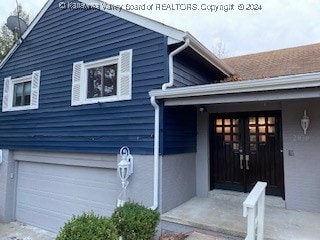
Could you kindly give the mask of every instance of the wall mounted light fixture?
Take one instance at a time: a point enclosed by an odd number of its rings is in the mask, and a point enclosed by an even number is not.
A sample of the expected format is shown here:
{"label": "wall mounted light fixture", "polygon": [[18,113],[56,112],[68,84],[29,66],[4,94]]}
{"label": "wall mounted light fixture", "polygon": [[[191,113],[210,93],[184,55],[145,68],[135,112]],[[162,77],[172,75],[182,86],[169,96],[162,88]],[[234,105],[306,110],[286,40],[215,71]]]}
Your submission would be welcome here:
{"label": "wall mounted light fixture", "polygon": [[128,179],[133,172],[133,157],[130,153],[130,149],[125,146],[120,149],[120,155],[122,159],[118,164],[117,168],[118,174],[121,180],[122,185],[122,189],[118,197],[117,204],[117,206],[123,206],[127,199],[126,192],[129,183]]}
{"label": "wall mounted light fixture", "polygon": [[304,110],[304,114],[301,120],[301,126],[303,130],[305,135],[307,134],[307,131],[310,125],[310,118],[307,116],[306,111],[307,110]]}

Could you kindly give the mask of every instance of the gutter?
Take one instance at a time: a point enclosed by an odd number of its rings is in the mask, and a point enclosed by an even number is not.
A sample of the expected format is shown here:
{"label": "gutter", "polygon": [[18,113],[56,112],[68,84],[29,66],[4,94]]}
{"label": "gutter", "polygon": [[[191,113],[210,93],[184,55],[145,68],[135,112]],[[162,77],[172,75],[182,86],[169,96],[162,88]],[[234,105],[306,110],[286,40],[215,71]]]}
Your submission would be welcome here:
{"label": "gutter", "polygon": [[231,68],[221,60],[217,57],[205,47],[195,38],[189,33],[185,31],[184,39],[185,43],[183,45],[179,47],[169,54],[169,82],[162,85],[162,91],[168,90],[166,89],[174,85],[174,76],[173,61],[173,57],[184,50],[188,47],[192,48],[195,51],[202,57],[212,65],[222,72],[228,77],[229,77],[234,74],[234,72],[232,68]]}
{"label": "gutter", "polygon": [[157,90],[153,90],[149,92],[149,95],[157,98],[158,99],[166,99],[188,97],[207,96],[227,94],[234,93],[243,93],[256,92],[267,91],[284,90],[305,88],[316,87],[320,87],[320,72],[292,75],[271,78],[250,80],[246,80],[242,81],[221,83],[200,85],[168,89],[167,91]]}
{"label": "gutter", "polygon": [[159,204],[159,142],[160,122],[160,118],[159,120],[160,115],[160,111],[159,106],[156,102],[156,100],[154,96],[150,97],[150,101],[155,110],[155,124],[154,129],[155,127],[154,134],[154,185],[153,202],[153,206],[150,207],[150,209],[154,210],[158,208]]}

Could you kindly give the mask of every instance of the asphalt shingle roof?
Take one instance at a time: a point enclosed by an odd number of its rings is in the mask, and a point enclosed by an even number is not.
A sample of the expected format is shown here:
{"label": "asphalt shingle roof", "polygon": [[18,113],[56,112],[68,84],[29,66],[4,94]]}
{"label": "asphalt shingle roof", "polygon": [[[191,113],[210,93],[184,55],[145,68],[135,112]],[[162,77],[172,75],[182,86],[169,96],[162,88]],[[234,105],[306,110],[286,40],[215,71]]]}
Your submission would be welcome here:
{"label": "asphalt shingle roof", "polygon": [[233,80],[244,80],[265,78],[299,74],[315,72],[320,72],[320,43],[297,47],[283,49],[253,54],[234,57],[224,59],[222,60],[235,70],[235,76]]}

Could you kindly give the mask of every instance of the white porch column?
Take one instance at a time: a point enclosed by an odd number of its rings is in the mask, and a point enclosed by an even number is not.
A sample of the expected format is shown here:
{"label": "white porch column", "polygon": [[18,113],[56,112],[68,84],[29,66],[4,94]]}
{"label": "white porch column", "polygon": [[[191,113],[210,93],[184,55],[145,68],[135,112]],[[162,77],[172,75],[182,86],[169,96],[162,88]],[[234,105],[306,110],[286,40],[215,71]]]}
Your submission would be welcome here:
{"label": "white porch column", "polygon": [[14,198],[15,184],[15,163],[12,156],[12,152],[8,150],[2,150],[2,162],[0,165],[0,218],[0,222],[4,222],[4,223],[12,221],[14,216],[14,208],[15,202]]}
{"label": "white porch column", "polygon": [[209,151],[209,114],[206,112],[198,112],[197,120],[197,142],[196,165],[196,192],[197,196],[202,197],[207,197],[209,190],[209,158],[210,160]]}

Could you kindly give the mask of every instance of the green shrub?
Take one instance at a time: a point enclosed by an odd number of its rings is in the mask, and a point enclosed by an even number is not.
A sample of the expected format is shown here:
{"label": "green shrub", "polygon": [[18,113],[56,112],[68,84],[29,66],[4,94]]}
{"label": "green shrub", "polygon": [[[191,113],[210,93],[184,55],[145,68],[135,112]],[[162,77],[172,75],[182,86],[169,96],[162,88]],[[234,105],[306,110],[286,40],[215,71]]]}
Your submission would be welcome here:
{"label": "green shrub", "polygon": [[118,231],[119,236],[121,235],[123,238],[123,240],[149,240],[155,235],[156,229],[160,219],[160,215],[158,211],[152,210],[145,207],[139,204],[131,202],[127,202],[121,207],[117,207],[112,215],[112,219],[115,224]]}
{"label": "green shrub", "polygon": [[114,224],[110,218],[97,216],[92,212],[84,213],[80,216],[73,216],[71,220],[68,221],[60,231],[56,239],[57,240],[118,240],[117,230]]}

